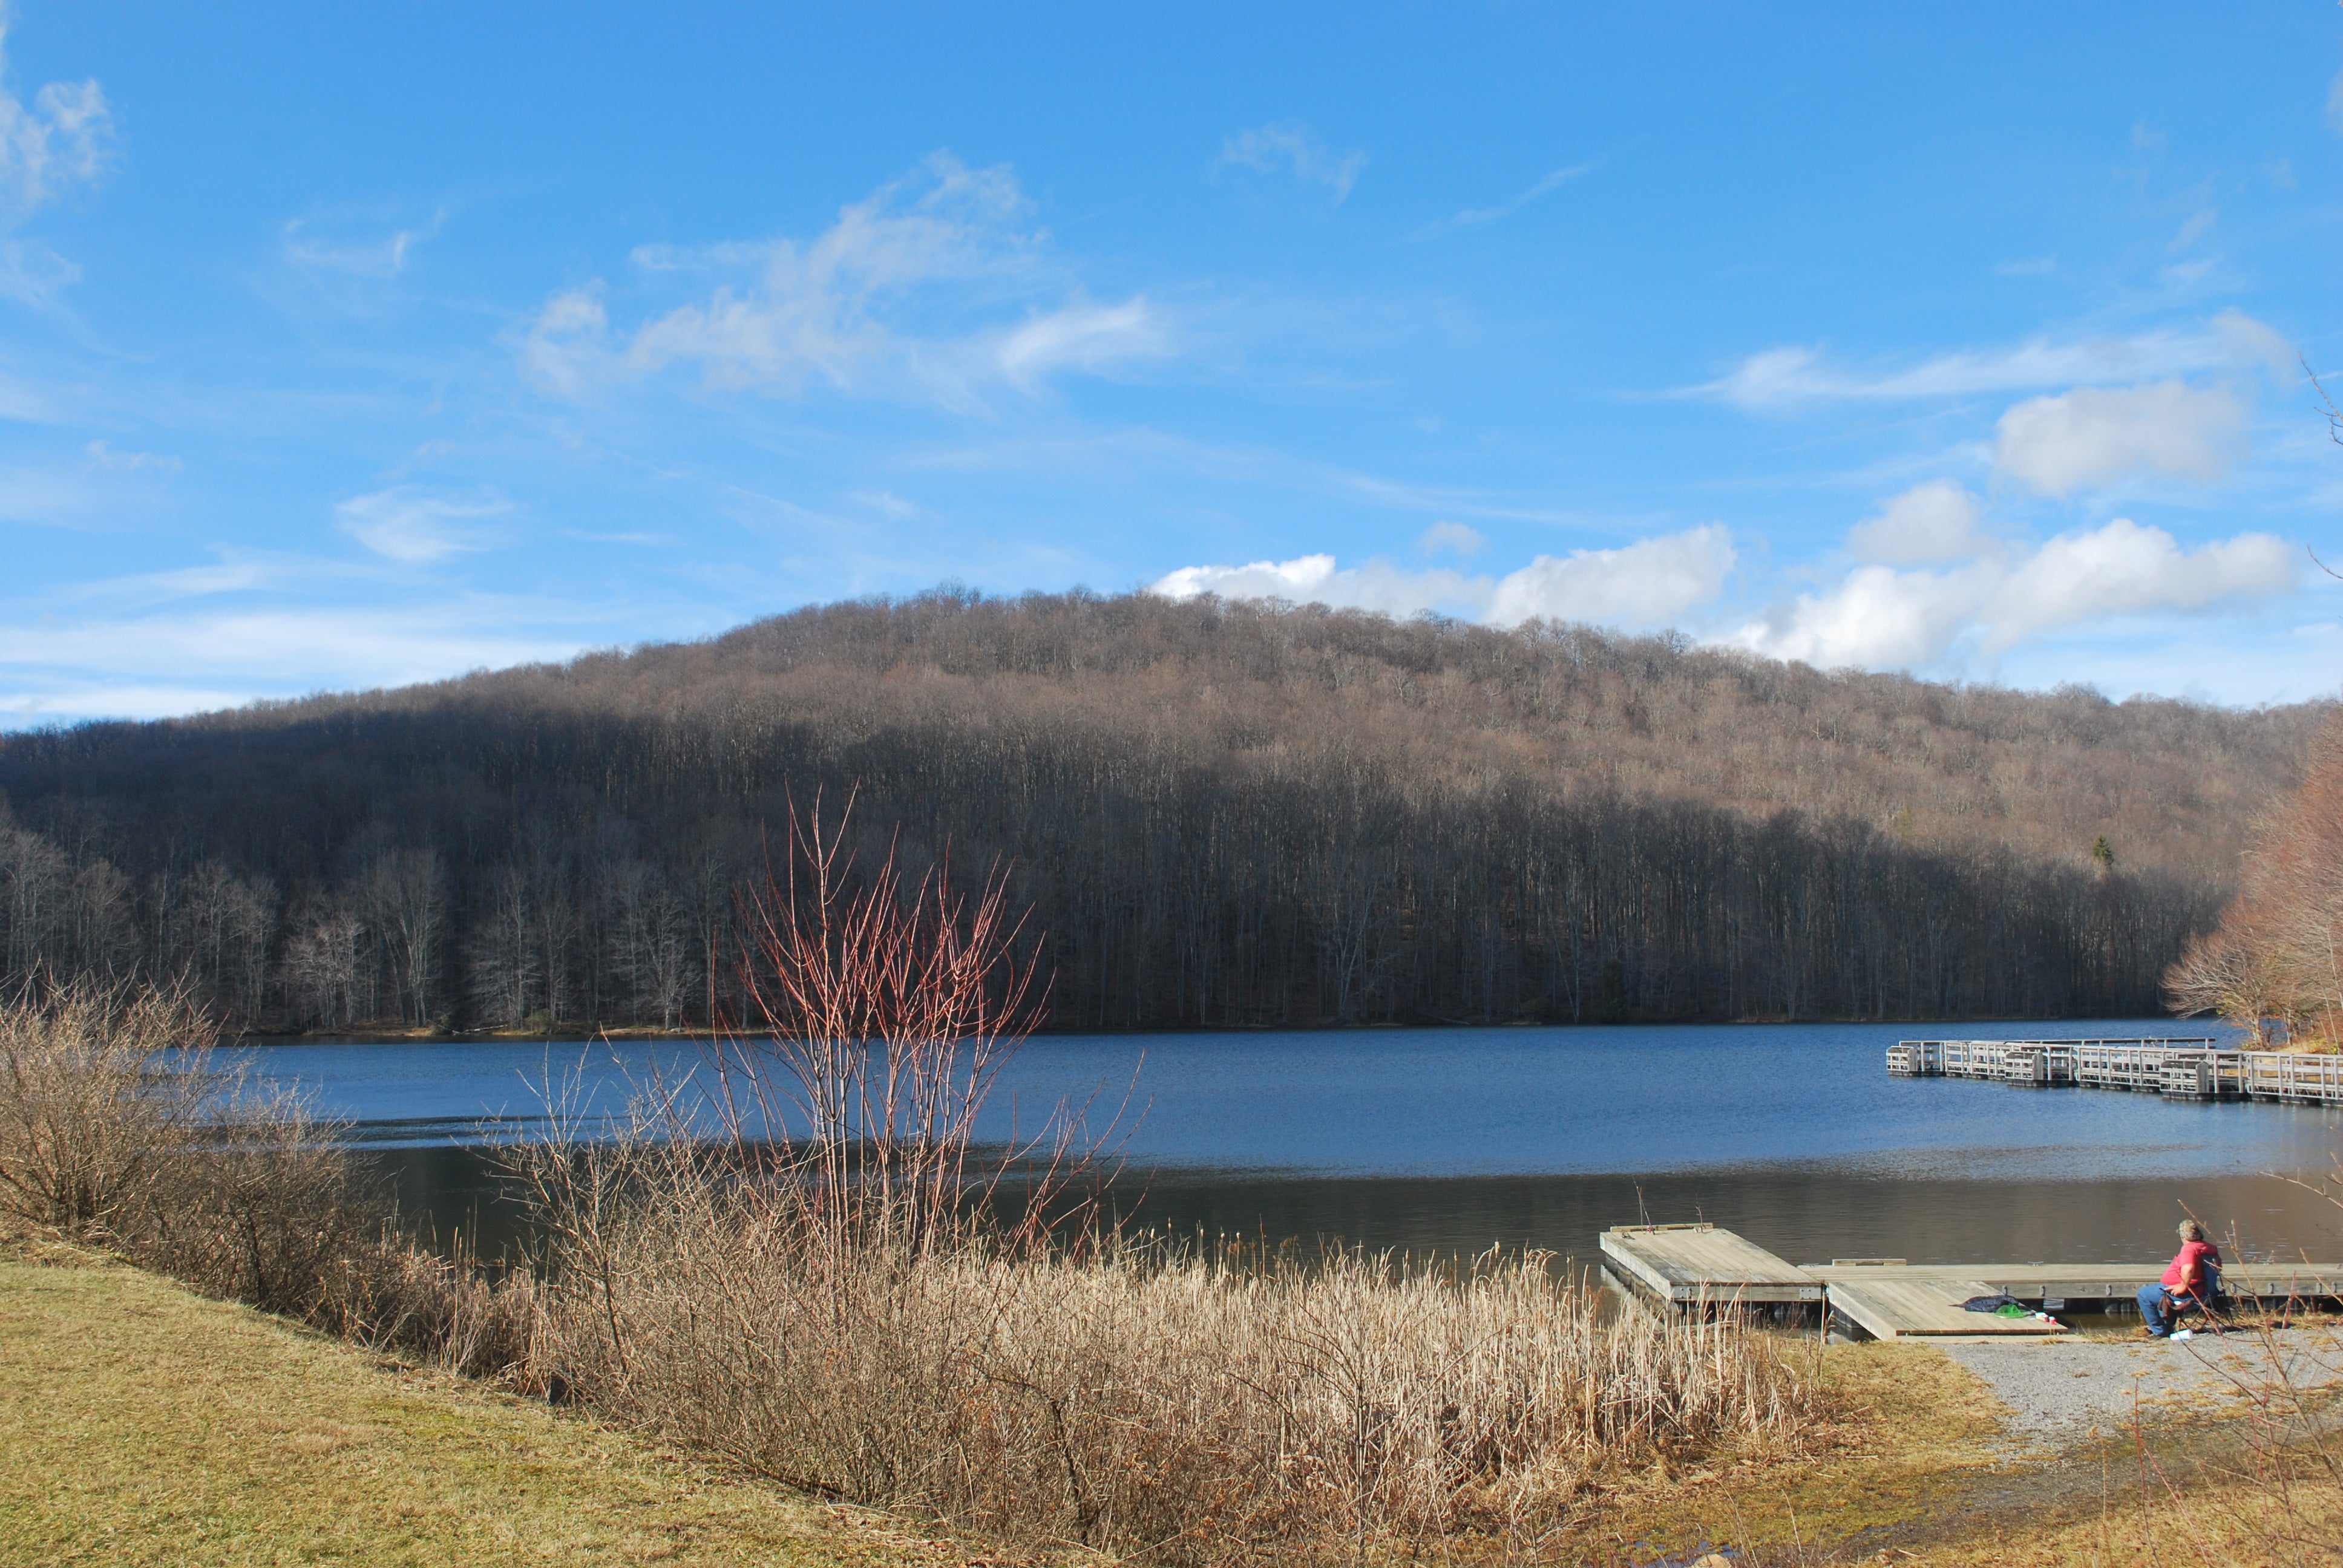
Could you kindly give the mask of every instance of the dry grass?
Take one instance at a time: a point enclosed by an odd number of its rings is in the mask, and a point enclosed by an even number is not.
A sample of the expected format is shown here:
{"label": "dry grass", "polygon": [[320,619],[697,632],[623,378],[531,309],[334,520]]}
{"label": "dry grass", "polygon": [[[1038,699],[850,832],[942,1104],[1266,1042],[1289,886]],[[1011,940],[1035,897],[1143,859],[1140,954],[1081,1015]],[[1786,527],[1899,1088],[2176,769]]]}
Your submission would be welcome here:
{"label": "dry grass", "polygon": [[[1010,1542],[1068,1543],[1156,1563],[1364,1560],[1468,1547],[1493,1555],[1536,1553],[1559,1539],[1607,1472],[1737,1442],[1785,1444],[1814,1409],[1812,1384],[1764,1338],[1737,1324],[1601,1318],[1593,1295],[1559,1282],[1545,1257],[1484,1258],[1451,1271],[1345,1252],[1302,1260],[1137,1242],[1102,1229],[1067,1176],[1082,1162],[1065,1108],[1032,1144],[986,1166],[973,1160],[975,1121],[991,1081],[1041,1013],[999,868],[970,900],[940,871],[907,887],[890,857],[863,875],[818,806],[788,820],[787,871],[751,900],[743,974],[760,1027],[710,1049],[725,1135],[711,1151],[664,1086],[645,1085],[631,1131],[611,1142],[530,1145],[512,1157],[538,1196],[546,1236],[537,1365],[596,1409],[813,1493],[916,1513]],[[1013,1166],[1024,1191],[1020,1221],[997,1229],[987,1200]]]}
{"label": "dry grass", "polygon": [[1619,1489],[1601,1515],[1574,1535],[1565,1561],[1615,1563],[1684,1560],[1715,1545],[1732,1550],[1736,1568],[1796,1568],[1854,1562],[2080,1568],[2243,1564],[2308,1568],[2343,1558],[2343,1491],[2318,1438],[2299,1418],[2324,1404],[2309,1389],[2336,1347],[2297,1342],[2283,1355],[2241,1356],[2236,1390],[2144,1416],[2141,1429],[2111,1431],[2064,1456],[2022,1456],[1998,1439],[2005,1413],[1983,1383],[1934,1347],[1908,1343],[1833,1347],[1818,1359],[1825,1408],[1795,1463],[1723,1453],[1717,1462]]}
{"label": "dry grass", "polygon": [[525,1378],[534,1313],[526,1276],[501,1274],[419,1251],[388,1224],[388,1199],[357,1177],[337,1125],[321,1121],[296,1097],[251,1091],[239,1077],[214,1071],[215,1029],[205,1016],[169,993],[114,990],[83,983],[0,1007],[0,1229],[106,1248],[214,1294],[316,1324],[367,1344],[425,1352],[458,1372]]}
{"label": "dry grass", "polygon": [[412,1366],[397,1366],[249,1310],[198,1297],[150,1275],[121,1267],[52,1266],[0,1260],[0,1561],[25,1564],[447,1564],[650,1563],[834,1565],[961,1561],[960,1553],[887,1529],[883,1523],[727,1480],[603,1427]]}
{"label": "dry grass", "polygon": [[1686,1464],[1716,1449],[1787,1449],[1817,1407],[1814,1386],[1777,1342],[1729,1322],[1673,1325],[1636,1312],[1604,1322],[1590,1294],[1558,1283],[1543,1258],[1488,1259],[1450,1271],[1349,1253],[1298,1261],[1114,1243],[1082,1251],[993,1242],[970,1231],[947,1248],[839,1243],[771,1191],[733,1187],[676,1161],[663,1178],[633,1172],[634,1202],[560,1228],[570,1240],[540,1292],[543,1362],[596,1409],[792,1485],[1019,1542],[1071,1542],[1145,1561],[1190,1563],[1406,1555],[1435,1544],[1534,1556],[1594,1505],[1606,1477],[1654,1462]]}
{"label": "dry grass", "polygon": [[[925,1041],[936,1007],[1013,1045],[980,1003],[989,962],[951,945],[956,919],[938,891],[928,913],[869,948],[933,943],[960,978],[888,986],[873,1019],[911,1041],[909,1068],[865,1077],[872,1054],[841,1048],[800,1063],[851,1124],[795,1151],[735,1139],[712,1151],[654,1117],[617,1145],[542,1144],[515,1157],[537,1181],[548,1242],[531,1269],[502,1274],[425,1254],[388,1232],[330,1125],[209,1074],[204,1020],[167,1000],[72,990],[0,1016],[0,1205],[19,1226],[163,1268],[204,1292],[300,1319],[362,1344],[561,1398],[744,1471],[835,1500],[900,1510],[1027,1547],[1096,1547],[1153,1562],[1383,1557],[1444,1541],[1527,1553],[1557,1538],[1608,1471],[1735,1442],[1785,1443],[1812,1407],[1812,1386],[1762,1338],[1736,1326],[1600,1321],[1592,1297],[1557,1282],[1542,1259],[1487,1260],[1451,1273],[1347,1254],[1301,1263],[1141,1246],[1085,1231],[1071,1248],[1039,1226],[1005,1234],[978,1225],[963,1167],[983,1060]],[[774,1104],[774,1047],[734,1060],[732,1085]],[[872,1181],[874,1146],[907,1178]],[[838,986],[862,987],[872,969],[848,965]]]}

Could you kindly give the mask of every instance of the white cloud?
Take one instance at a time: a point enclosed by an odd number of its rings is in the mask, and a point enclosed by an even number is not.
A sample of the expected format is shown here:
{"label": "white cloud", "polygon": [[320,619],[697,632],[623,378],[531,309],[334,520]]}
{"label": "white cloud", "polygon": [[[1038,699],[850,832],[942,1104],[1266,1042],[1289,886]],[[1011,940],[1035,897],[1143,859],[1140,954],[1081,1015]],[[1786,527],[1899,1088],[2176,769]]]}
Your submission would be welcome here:
{"label": "white cloud", "polygon": [[1828,595],[1801,595],[1793,605],[1774,607],[1723,640],[1777,658],[1800,660],[1823,668],[1916,668],[1937,663],[1973,620],[1991,589],[1993,572],[1982,567],[1952,573],[1904,571],[1875,565],[1858,568]]}
{"label": "white cloud", "polygon": [[1847,540],[1850,552],[1865,561],[1906,565],[1955,562],[1971,559],[1994,548],[1996,542],[1978,529],[1983,501],[1955,481],[1936,480],[1923,483],[1885,502],[1877,515],[1854,527]]}
{"label": "white cloud", "polygon": [[1294,122],[1273,122],[1225,138],[1220,161],[1272,174],[1290,171],[1296,179],[1327,187],[1337,206],[1347,198],[1368,158],[1363,151],[1354,150],[1338,155],[1329,150],[1307,126]]}
{"label": "white cloud", "polygon": [[1035,316],[1001,337],[991,355],[1004,378],[1029,392],[1060,368],[1073,368],[1096,374],[1131,358],[1159,356],[1168,351],[1167,331],[1158,314],[1141,298],[1136,297],[1118,307],[1100,307],[1081,301],[1053,312]]}
{"label": "white cloud", "polygon": [[1917,668],[1938,665],[1969,648],[1993,658],[2043,634],[2121,616],[2203,610],[2220,603],[2268,598],[2293,588],[2298,576],[2290,548],[2271,535],[2248,533],[2189,550],[2164,530],[2117,518],[2097,529],[2058,536],[2027,554],[1982,560],[1945,571],[1899,570],[1880,564],[1858,568],[1828,593],[1802,595],[1737,628],[1722,640],[1773,657],[1803,660],[1825,668]]}
{"label": "white cloud", "polygon": [[[115,151],[111,110],[96,79],[76,83],[51,83],[39,89],[30,108],[12,91],[0,89],[0,186],[12,198],[19,216],[75,187],[95,181],[110,164]],[[5,49],[7,13],[0,7],[0,49]]]}
{"label": "white cloud", "polygon": [[519,357],[525,372],[544,389],[567,397],[579,397],[608,374],[613,364],[606,341],[608,318],[598,285],[563,291],[547,303],[520,345]]}
{"label": "white cloud", "polygon": [[[0,295],[42,310],[56,310],[62,292],[80,276],[79,267],[45,243],[11,233],[29,220],[38,209],[80,187],[95,183],[114,162],[116,150],[111,110],[96,80],[50,84],[37,90],[29,107],[11,87],[0,86]],[[0,75],[5,75],[9,7],[0,0]]]}
{"label": "white cloud", "polygon": [[[973,170],[938,154],[917,173],[842,209],[836,224],[809,241],[638,251],[635,263],[651,280],[714,273],[725,276],[706,297],[658,314],[627,333],[613,333],[604,284],[567,289],[549,299],[518,346],[523,370],[548,392],[579,397],[599,386],[644,379],[676,365],[696,366],[709,387],[792,394],[817,383],[850,394],[910,397],[964,409],[981,407],[985,390],[1004,385],[1030,395],[1062,370],[1097,374],[1172,351],[1172,327],[1160,310],[1140,296],[1117,304],[1097,304],[1044,259],[1044,236],[1019,226],[1027,204],[1007,168]],[[1021,319],[970,331],[966,317],[1012,300],[1024,307]]]}
{"label": "white cloud", "polygon": [[2002,582],[1986,609],[1986,648],[1996,652],[2035,635],[2087,620],[2148,610],[2197,611],[2224,599],[2270,597],[2295,587],[2299,575],[2294,552],[2284,541],[2268,534],[2247,533],[2188,550],[2164,530],[2117,518],[2097,530],[2056,537]]}
{"label": "white cloud", "polygon": [[2011,347],[1941,355],[1904,369],[1864,369],[1835,365],[1812,347],[1788,346],[1755,353],[1717,380],[1685,389],[1684,395],[1711,396],[1751,411],[1776,411],[1821,401],[1922,399],[2259,367],[2283,377],[2292,365],[2293,354],[2283,337],[2267,325],[2233,309],[2220,312],[2197,331],[2154,331],[2123,338],[2096,338],[2060,342],[2039,337]]}
{"label": "white cloud", "polygon": [[1713,524],[1680,533],[1644,540],[1616,549],[1575,550],[1564,558],[1541,556],[1499,582],[1486,618],[1494,624],[1508,626],[1538,618],[1638,628],[1664,625],[1717,597],[1736,558],[1727,529]]}
{"label": "white cloud", "polygon": [[487,532],[472,525],[481,519],[502,516],[513,510],[509,503],[489,493],[460,498],[408,487],[398,487],[339,501],[334,509],[338,526],[376,554],[405,565],[425,565],[451,555],[485,549],[494,541]]}
{"label": "white cloud", "polygon": [[1228,598],[1278,598],[1403,615],[1428,609],[1462,613],[1503,627],[1539,618],[1638,628],[1661,627],[1717,598],[1735,558],[1728,531],[1717,524],[1614,548],[1574,551],[1566,558],[1542,556],[1500,579],[1443,569],[1408,570],[1374,558],[1357,568],[1341,568],[1332,554],[1315,554],[1287,560],[1180,568],[1150,585],[1150,591],[1178,599],[1210,592]]}
{"label": "white cloud", "polygon": [[1479,531],[1464,524],[1443,520],[1433,523],[1418,540],[1419,548],[1427,555],[1446,549],[1469,558],[1485,547],[1486,540]]}
{"label": "white cloud", "polygon": [[1996,474],[2006,474],[2040,493],[2058,497],[2150,475],[2208,484],[2224,477],[2243,450],[2247,411],[2236,395],[2221,387],[2193,387],[2177,379],[2123,388],[2080,387],[2061,395],[2031,399],[2007,409],[1998,423],[1995,458]]}
{"label": "white cloud", "polygon": [[1313,554],[1284,561],[1262,560],[1242,566],[1207,566],[1179,568],[1151,585],[1148,591],[1178,600],[1209,593],[1231,599],[1276,599],[1370,610],[1398,616],[1440,608],[1477,611],[1489,599],[1489,579],[1441,569],[1410,571],[1376,559],[1357,568],[1340,568],[1332,554]]}

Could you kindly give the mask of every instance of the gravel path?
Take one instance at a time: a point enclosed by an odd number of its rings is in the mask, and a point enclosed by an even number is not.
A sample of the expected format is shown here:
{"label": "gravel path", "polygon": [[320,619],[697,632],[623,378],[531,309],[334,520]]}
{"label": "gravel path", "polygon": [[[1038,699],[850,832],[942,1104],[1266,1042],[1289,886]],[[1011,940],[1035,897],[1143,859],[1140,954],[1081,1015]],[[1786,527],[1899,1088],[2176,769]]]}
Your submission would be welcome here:
{"label": "gravel path", "polygon": [[[2182,1414],[2212,1413],[2238,1402],[2242,1390],[2268,1382],[2274,1371],[2268,1342],[2258,1334],[2241,1332],[2219,1337],[2201,1334],[2187,1342],[2064,1340],[1946,1343],[1946,1352],[1981,1378],[2010,1410],[2009,1433],[2032,1447],[2064,1446],[2087,1437],[2095,1426],[2104,1434],[2127,1425],[2136,1411],[2151,1421]],[[2300,1387],[2343,1382],[2343,1338],[2326,1329],[2296,1329],[2275,1336],[2289,1378]]]}

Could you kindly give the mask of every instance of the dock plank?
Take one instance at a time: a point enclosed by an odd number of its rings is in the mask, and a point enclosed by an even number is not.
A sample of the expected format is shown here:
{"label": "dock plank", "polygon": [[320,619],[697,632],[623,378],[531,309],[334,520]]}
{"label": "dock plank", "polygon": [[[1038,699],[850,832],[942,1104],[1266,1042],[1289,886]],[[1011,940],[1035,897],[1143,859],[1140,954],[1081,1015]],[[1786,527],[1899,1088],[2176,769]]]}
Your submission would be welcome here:
{"label": "dock plank", "polygon": [[2036,1318],[2014,1319],[1966,1311],[1960,1303],[1977,1296],[1999,1293],[1985,1282],[1941,1277],[1903,1278],[1901,1270],[1873,1270],[1877,1276],[1835,1281],[1827,1287],[1830,1306],[1879,1339],[1938,1336],[2040,1336],[2063,1332],[2063,1325]]}
{"label": "dock plank", "polygon": [[1823,1286],[1810,1273],[1737,1235],[1710,1224],[1615,1227],[1603,1233],[1600,1243],[1604,1257],[1643,1289],[1671,1303],[1738,1301],[1754,1303],[1818,1302],[1823,1299]]}

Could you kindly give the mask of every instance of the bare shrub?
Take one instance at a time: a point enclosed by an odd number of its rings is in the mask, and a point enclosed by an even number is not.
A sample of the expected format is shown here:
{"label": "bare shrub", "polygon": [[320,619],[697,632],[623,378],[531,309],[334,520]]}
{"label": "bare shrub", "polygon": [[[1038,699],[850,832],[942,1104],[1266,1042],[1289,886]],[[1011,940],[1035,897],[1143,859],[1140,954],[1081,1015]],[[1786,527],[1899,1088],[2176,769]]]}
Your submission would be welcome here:
{"label": "bare shrub", "polygon": [[[891,849],[872,872],[860,877],[847,841],[852,802],[826,830],[818,797],[809,816],[789,810],[784,879],[769,876],[743,909],[742,987],[762,1029],[714,1042],[710,1059],[722,1134],[736,1150],[776,1161],[787,1174],[788,1212],[817,1246],[930,1251],[965,1239],[971,1177],[981,1185],[1002,1172],[970,1170],[978,1116],[997,1075],[1046,1015],[1046,990],[1036,991],[1034,965],[1018,951],[1023,923],[1008,911],[1008,877],[997,864],[972,903],[953,888],[949,851],[916,883],[906,885]],[[1051,1168],[1028,1211],[1039,1217],[1068,1172]],[[1039,1141],[1067,1153],[1062,1116],[1045,1127]]]}
{"label": "bare shrub", "polygon": [[0,1006],[0,1213],[20,1229],[108,1248],[208,1293],[305,1321],[374,1345],[415,1351],[463,1372],[526,1375],[536,1322],[529,1279],[422,1252],[397,1231],[387,1197],[355,1166],[338,1124],[320,1119],[298,1095],[251,1090],[240,1074],[215,1071],[216,1027],[178,993],[103,988],[85,981]]}
{"label": "bare shrub", "polygon": [[1297,1261],[1114,1243],[1083,1257],[967,1244],[930,1251],[862,1246],[847,1270],[816,1266],[770,1203],[737,1203],[704,1181],[636,1208],[598,1236],[598,1273],[568,1273],[546,1292],[549,1358],[587,1400],[627,1421],[717,1452],[749,1472],[864,1503],[928,1512],[959,1526],[1023,1540],[1068,1540],[1170,1563],[1317,1555],[1462,1531],[1532,1539],[1568,1521],[1574,1500],[1606,1466],[1736,1438],[1783,1439],[1813,1407],[1813,1390],[1765,1340],[1730,1323],[1670,1323],[1636,1312],[1606,1323],[1587,1293],[1557,1285],[1543,1258],[1482,1258],[1453,1273],[1351,1252]]}
{"label": "bare shrub", "polygon": [[[152,1195],[175,1160],[198,1136],[218,1091],[206,1070],[216,1033],[203,1017],[176,996],[151,990],[129,993],[83,980],[41,998],[28,990],[14,1005],[0,1009],[0,1212],[33,1229],[75,1240],[104,1240],[136,1227],[152,1207]],[[178,1062],[166,1065],[165,1052],[176,1050]]]}
{"label": "bare shrub", "polygon": [[[980,1158],[973,1138],[985,1090],[1029,1025],[1029,985],[995,878],[973,905],[957,900],[942,874],[906,889],[889,860],[857,878],[838,833],[791,822],[789,877],[757,903],[749,987],[769,1033],[726,1041],[710,1062],[725,1138],[699,1145],[678,1086],[649,1085],[624,1134],[596,1144],[559,1141],[514,1149],[552,1241],[538,1293],[545,1374],[611,1415],[789,1484],[1011,1539],[1078,1542],[1140,1559],[1182,1563],[1332,1557],[1462,1530],[1532,1543],[1569,1518],[1574,1500],[1606,1465],[1733,1439],[1784,1438],[1814,1403],[1812,1388],[1762,1339],[1735,1325],[1600,1318],[1592,1296],[1557,1282],[1544,1257],[1484,1257],[1453,1271],[1342,1251],[1303,1260],[1131,1241],[1064,1202],[1081,1161],[1063,1118],[1031,1145]],[[993,1185],[1012,1173],[1033,1183],[1015,1226],[991,1223]]]}

